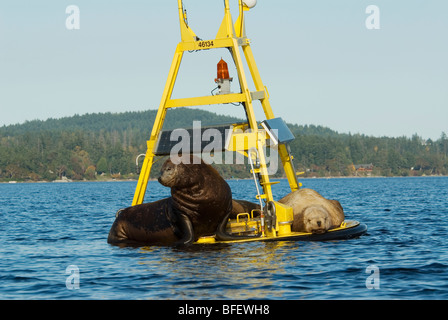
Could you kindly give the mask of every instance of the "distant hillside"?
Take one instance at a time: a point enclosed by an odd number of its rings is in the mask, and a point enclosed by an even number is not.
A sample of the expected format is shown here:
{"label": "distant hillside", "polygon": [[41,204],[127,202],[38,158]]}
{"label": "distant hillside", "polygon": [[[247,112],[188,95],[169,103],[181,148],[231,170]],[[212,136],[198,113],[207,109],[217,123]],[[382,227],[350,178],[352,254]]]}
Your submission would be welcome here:
{"label": "distant hillside", "polygon": [[[26,121],[25,123],[0,127],[0,133],[4,136],[15,136],[31,132],[38,132],[47,131],[51,132],[66,131],[74,132],[79,130],[95,132],[106,131],[124,131],[129,129],[151,131],[157,110],[146,110],[148,111],[115,113],[97,113],[78,115],[56,119]],[[193,120],[199,120],[205,125],[220,123],[225,123],[242,120],[233,117],[225,116],[205,111],[183,108],[179,108],[174,111],[168,110],[165,122],[165,129],[185,127],[191,127]]]}
{"label": "distant hillside", "polygon": [[[73,180],[95,180],[107,178],[137,178],[135,163],[136,156],[146,152],[146,141],[149,137],[156,114],[155,109],[141,112],[105,113],[78,115],[57,119],[27,121],[23,124],[0,127],[0,181],[36,181],[45,180],[49,181],[66,177]],[[290,145],[297,171],[304,171],[306,176],[401,175],[448,175],[448,137],[443,133],[438,141],[424,140],[420,136],[391,138],[387,137],[373,137],[357,134],[339,133],[323,126],[288,124],[296,138]],[[164,129],[184,127],[191,127],[193,120],[199,120],[205,125],[243,121],[242,120],[205,111],[180,108],[167,113]],[[218,165],[217,168],[224,177],[251,177],[247,165]],[[155,163],[153,173],[157,171],[163,161]],[[282,169],[275,176],[282,176]]]}

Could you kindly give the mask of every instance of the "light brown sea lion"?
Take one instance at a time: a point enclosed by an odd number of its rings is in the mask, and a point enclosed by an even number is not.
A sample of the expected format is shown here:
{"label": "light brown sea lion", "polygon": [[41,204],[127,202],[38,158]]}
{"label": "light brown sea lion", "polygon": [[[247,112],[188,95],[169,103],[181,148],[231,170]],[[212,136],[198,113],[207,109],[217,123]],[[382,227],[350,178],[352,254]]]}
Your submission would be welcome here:
{"label": "light brown sea lion", "polygon": [[327,231],[332,227],[332,223],[331,218],[327,210],[326,211],[322,205],[313,205],[306,207],[303,211],[303,228],[305,232],[317,234],[325,233]]}
{"label": "light brown sea lion", "polygon": [[[290,230],[297,232],[307,232],[322,233],[328,230],[339,226],[344,221],[345,217],[343,209],[339,201],[326,199],[316,191],[308,188],[303,188],[290,193],[278,201],[281,203],[293,207],[294,221]],[[307,217],[305,218],[305,213]]]}
{"label": "light brown sea lion", "polygon": [[183,156],[179,164],[175,164],[169,159],[162,165],[161,174],[158,180],[163,185],[171,188],[171,197],[154,202],[134,206],[121,210],[111,228],[107,241],[112,244],[189,244],[204,236],[211,236],[216,234],[217,238],[226,238],[225,227],[232,208],[232,196],[230,187],[213,167],[192,156]]}

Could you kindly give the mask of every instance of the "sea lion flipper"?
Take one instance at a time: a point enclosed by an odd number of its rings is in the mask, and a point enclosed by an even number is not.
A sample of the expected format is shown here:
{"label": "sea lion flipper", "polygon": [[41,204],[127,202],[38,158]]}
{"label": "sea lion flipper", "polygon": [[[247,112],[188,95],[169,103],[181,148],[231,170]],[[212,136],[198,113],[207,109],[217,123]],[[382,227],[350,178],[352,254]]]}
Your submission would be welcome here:
{"label": "sea lion flipper", "polygon": [[180,214],[179,217],[179,227],[183,235],[181,239],[174,244],[177,245],[188,245],[193,243],[194,241],[194,232],[193,225],[191,221],[188,216],[184,214]]}

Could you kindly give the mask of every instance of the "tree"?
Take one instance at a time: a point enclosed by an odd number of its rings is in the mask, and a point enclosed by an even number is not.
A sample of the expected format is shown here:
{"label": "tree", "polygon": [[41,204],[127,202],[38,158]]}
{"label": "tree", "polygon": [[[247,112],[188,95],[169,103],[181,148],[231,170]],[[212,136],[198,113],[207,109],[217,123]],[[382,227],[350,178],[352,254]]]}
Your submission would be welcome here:
{"label": "tree", "polygon": [[106,158],[104,156],[100,158],[100,159],[97,163],[96,169],[97,169],[98,174],[106,173],[108,170],[108,166]]}
{"label": "tree", "polygon": [[86,169],[84,177],[89,180],[94,180],[96,177],[96,171],[94,166],[91,165]]}

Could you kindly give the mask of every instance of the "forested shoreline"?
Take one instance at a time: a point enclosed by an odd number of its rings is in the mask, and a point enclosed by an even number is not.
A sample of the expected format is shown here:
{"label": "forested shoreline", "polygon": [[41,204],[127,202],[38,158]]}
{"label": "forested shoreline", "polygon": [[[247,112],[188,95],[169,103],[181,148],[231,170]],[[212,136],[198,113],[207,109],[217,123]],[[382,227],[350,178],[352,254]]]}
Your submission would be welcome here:
{"label": "forested shoreline", "polygon": [[[116,113],[103,113],[80,115],[58,119],[34,120],[20,124],[0,127],[0,181],[51,181],[65,179],[74,180],[137,179],[136,164],[136,156],[146,152],[146,142],[149,138],[157,110]],[[323,126],[288,124],[296,138],[290,145],[296,170],[304,172],[302,177],[357,176],[403,176],[448,175],[448,137],[443,131],[438,141],[426,140],[416,134],[411,137],[374,137],[361,134],[339,133]],[[164,129],[191,127],[194,120],[199,120],[203,126],[222,123],[241,122],[242,120],[205,111],[183,108],[167,114]],[[246,178],[250,177],[248,164],[223,164],[214,166],[226,178]],[[151,176],[156,177],[163,161],[157,161],[153,167]],[[280,169],[274,176],[282,177],[284,172]]]}

